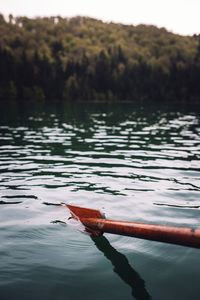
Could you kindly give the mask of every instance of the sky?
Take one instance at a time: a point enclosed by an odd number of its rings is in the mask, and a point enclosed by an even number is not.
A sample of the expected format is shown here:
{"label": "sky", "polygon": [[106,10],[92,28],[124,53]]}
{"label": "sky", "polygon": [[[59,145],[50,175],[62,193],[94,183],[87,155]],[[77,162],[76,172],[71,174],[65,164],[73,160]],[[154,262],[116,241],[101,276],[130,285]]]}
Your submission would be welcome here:
{"label": "sky", "polygon": [[160,27],[164,27],[168,30],[183,35],[187,35],[200,34],[200,0],[0,0],[0,13],[6,16],[12,14],[15,16],[26,16],[30,17],[43,16],[55,16],[59,15],[64,17],[81,16],[87,16],[103,20],[103,21],[137,25],[138,24],[151,24]]}

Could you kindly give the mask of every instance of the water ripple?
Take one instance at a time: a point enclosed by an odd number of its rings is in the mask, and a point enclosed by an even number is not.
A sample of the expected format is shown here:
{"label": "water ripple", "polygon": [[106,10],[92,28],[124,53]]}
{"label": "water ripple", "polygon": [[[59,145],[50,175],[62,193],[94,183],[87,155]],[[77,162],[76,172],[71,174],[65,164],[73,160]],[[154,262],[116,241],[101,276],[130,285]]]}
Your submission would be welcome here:
{"label": "water ripple", "polygon": [[[188,113],[167,112],[151,113],[130,111],[122,115],[111,111],[96,113],[86,111],[82,117],[74,113],[62,112],[50,114],[39,113],[17,122],[10,121],[6,124],[0,124],[0,184],[1,210],[10,202],[22,201],[26,203],[31,200],[26,211],[30,210],[30,222],[35,222],[39,217],[34,208],[36,202],[47,201],[72,202],[86,206],[105,207],[110,215],[131,219],[133,214],[142,221],[147,219],[162,222],[176,223],[174,217],[178,210],[182,216],[179,220],[189,224],[190,214],[185,207],[198,208],[200,185],[200,143],[199,114],[194,112]],[[196,212],[192,223],[197,223]],[[22,205],[21,210],[22,216],[25,209]],[[153,203],[160,203],[159,207]],[[166,202],[170,213],[166,209]]]}

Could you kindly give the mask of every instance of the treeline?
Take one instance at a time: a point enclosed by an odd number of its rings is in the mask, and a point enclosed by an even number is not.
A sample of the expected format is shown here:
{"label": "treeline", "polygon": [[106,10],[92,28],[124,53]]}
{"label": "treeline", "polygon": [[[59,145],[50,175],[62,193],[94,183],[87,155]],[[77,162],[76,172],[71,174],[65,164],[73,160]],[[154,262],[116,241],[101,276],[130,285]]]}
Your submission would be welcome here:
{"label": "treeline", "polygon": [[147,101],[151,100],[160,101],[168,100],[176,102],[181,101],[199,101],[200,95],[200,36],[196,35],[192,37],[176,35],[167,31],[163,28],[142,25],[136,26],[108,23],[85,17],[66,18],[56,17],[30,19],[26,17],[14,17],[10,15],[7,21],[0,14],[0,99],[31,100],[48,100],[85,101]]}

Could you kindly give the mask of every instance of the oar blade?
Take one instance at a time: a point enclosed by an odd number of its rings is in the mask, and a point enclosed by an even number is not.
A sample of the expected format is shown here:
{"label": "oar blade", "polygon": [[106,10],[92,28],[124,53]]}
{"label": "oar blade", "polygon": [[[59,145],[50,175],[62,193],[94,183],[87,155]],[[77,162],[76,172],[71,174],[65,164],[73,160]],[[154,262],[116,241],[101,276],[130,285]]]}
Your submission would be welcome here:
{"label": "oar blade", "polygon": [[80,220],[84,218],[105,218],[104,214],[102,213],[98,210],[93,209],[89,208],[82,207],[71,205],[66,204],[67,207],[70,211],[73,217]]}

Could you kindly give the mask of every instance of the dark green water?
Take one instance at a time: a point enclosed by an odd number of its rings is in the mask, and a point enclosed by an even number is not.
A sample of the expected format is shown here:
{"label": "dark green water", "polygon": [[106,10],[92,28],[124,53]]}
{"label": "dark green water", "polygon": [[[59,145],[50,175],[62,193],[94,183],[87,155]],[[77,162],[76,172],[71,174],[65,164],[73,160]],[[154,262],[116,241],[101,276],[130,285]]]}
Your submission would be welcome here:
{"label": "dark green water", "polygon": [[[122,105],[92,105],[78,104],[74,106],[53,104],[27,105],[8,104],[2,103],[0,107],[0,264],[0,299],[79,300],[122,299],[153,300],[200,300],[200,251],[196,249],[107,234],[100,238],[94,238],[82,233],[80,225],[68,219],[70,214],[64,207],[43,205],[43,202],[58,203],[63,202],[100,209],[110,218],[116,219],[185,226],[200,227],[200,116],[197,108],[143,108],[126,104]],[[65,225],[54,221],[65,221]]]}

